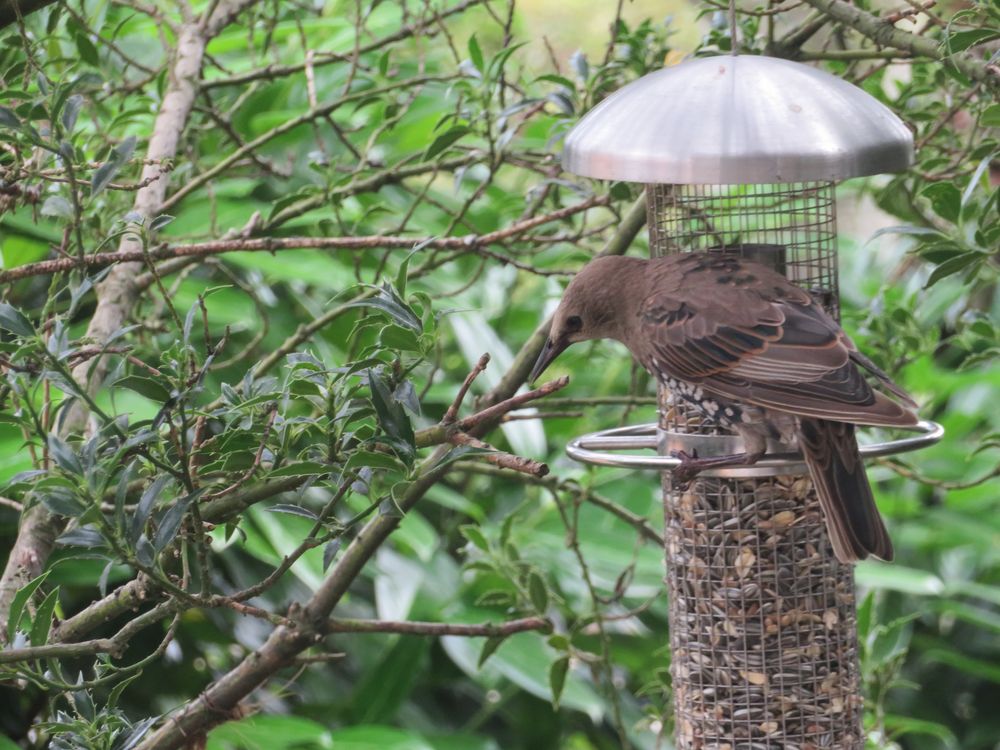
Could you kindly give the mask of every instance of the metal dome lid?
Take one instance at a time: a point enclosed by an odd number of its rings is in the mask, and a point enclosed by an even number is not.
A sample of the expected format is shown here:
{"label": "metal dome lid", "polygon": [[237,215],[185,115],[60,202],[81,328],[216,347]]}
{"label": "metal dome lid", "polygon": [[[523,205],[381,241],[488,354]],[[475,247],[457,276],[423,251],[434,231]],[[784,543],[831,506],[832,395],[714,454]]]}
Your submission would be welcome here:
{"label": "metal dome lid", "polygon": [[803,64],[772,57],[735,55],[694,59],[647,75],[612,94],[588,112],[567,136],[561,162],[569,172],[589,177],[637,182],[685,184],[774,183],[845,179],[849,177],[905,170],[913,161],[913,137],[908,127],[889,109],[854,84]]}

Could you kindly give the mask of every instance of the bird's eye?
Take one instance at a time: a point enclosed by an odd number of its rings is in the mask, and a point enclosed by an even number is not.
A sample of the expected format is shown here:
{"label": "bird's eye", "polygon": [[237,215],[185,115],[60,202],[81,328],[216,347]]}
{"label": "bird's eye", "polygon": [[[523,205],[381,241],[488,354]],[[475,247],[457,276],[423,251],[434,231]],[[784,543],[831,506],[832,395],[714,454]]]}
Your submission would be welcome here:
{"label": "bird's eye", "polygon": [[582,329],[583,324],[582,317],[575,315],[569,316],[566,320],[566,325],[568,330],[572,332],[576,332]]}

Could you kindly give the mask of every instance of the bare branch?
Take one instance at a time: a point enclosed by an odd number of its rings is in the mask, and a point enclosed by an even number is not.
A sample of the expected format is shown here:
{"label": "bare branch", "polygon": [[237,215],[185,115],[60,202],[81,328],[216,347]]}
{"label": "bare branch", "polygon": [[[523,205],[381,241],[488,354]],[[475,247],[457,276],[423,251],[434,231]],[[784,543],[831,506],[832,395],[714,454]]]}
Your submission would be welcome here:
{"label": "bare branch", "polygon": [[[169,179],[151,179],[161,173],[154,162],[171,158],[176,154],[180,136],[184,130],[197,93],[204,53],[207,42],[255,0],[221,0],[205,23],[187,23],[180,29],[172,71],[147,148],[147,163],[140,178],[146,185],[137,191],[133,208],[149,220],[156,215],[163,203]],[[6,621],[10,604],[16,592],[42,572],[63,524],[59,517],[51,515],[41,503],[23,515],[18,535],[0,581],[0,621]],[[89,324],[86,337],[101,347],[123,326],[139,295],[134,280],[141,266],[137,263],[124,263],[113,269],[97,289],[98,304]],[[91,394],[103,380],[107,369],[108,356],[102,356],[75,366],[72,376]],[[64,422],[66,433],[78,430],[86,420],[86,411],[77,402]],[[124,238],[118,250],[123,251],[130,240]]]}
{"label": "bare branch", "polygon": [[229,168],[270,141],[300,126],[329,115],[341,107],[354,102],[400,89],[410,89],[430,82],[447,82],[453,80],[455,76],[422,76],[403,80],[378,88],[361,90],[341,97],[334,101],[318,108],[309,110],[298,116],[284,122],[241,146],[214,165],[191,180],[162,203],[161,210],[168,210],[189,194]]}
{"label": "bare branch", "polygon": [[[454,6],[436,13],[434,18],[401,29],[393,34],[380,38],[360,47],[356,52],[363,54],[376,50],[384,49],[389,45],[416,36],[428,39],[436,34],[434,27],[440,19],[461,13],[473,6],[482,4],[485,0],[465,0]],[[273,64],[251,72],[207,81],[202,86],[206,89],[233,86],[238,86],[260,80],[271,80],[292,75],[305,70],[308,64],[304,62],[299,64],[283,65]],[[316,53],[311,62],[312,67],[317,68],[339,62],[350,61],[354,54],[331,53]]]}
{"label": "bare branch", "polygon": [[321,628],[327,633],[388,633],[412,635],[445,636],[490,637],[505,636],[528,631],[550,631],[553,625],[548,619],[541,617],[531,617],[499,623],[469,624],[345,619],[330,619]]}
{"label": "bare branch", "polygon": [[489,353],[484,353],[480,358],[473,370],[469,373],[460,387],[455,398],[442,417],[441,422],[447,425],[455,422],[458,410],[463,402],[468,391],[474,381],[486,368],[490,360]]}
{"label": "bare branch", "polygon": [[457,432],[449,436],[449,442],[457,446],[466,446],[490,452],[482,454],[481,458],[490,463],[505,468],[539,477],[545,477],[550,471],[546,464],[512,454],[497,450],[492,446],[479,439],[462,432]]}
{"label": "bare branch", "polygon": [[460,461],[453,464],[452,471],[463,472],[510,479],[545,487],[551,490],[569,493],[580,497],[585,501],[610,513],[632,527],[647,540],[662,547],[664,540],[661,534],[652,527],[647,519],[630,511],[615,501],[571,480],[564,480],[555,476],[535,477],[522,472],[513,472],[507,469],[486,465],[480,462],[470,461]]}
{"label": "bare branch", "polygon": [[84,265],[90,268],[99,268],[119,264],[129,264],[130,268],[146,260],[161,260],[186,257],[205,257],[234,252],[279,252],[283,250],[310,249],[342,250],[389,249],[411,249],[418,245],[430,248],[440,248],[476,252],[489,245],[509,240],[545,224],[558,221],[599,206],[608,205],[607,197],[594,197],[580,203],[531,218],[483,235],[470,235],[454,237],[413,237],[377,235],[350,237],[295,237],[279,238],[269,237],[216,240],[185,245],[164,245],[146,250],[122,250],[112,253],[99,253],[76,258],[63,258],[27,264],[0,273],[0,285],[32,276],[62,272]]}
{"label": "bare branch", "polygon": [[1000,89],[1000,66],[965,52],[953,55],[939,41],[899,29],[887,21],[842,0],[803,0],[809,5],[831,18],[852,28],[882,46],[894,48],[918,56],[940,61],[947,65],[952,65],[973,80],[986,82],[994,90]]}

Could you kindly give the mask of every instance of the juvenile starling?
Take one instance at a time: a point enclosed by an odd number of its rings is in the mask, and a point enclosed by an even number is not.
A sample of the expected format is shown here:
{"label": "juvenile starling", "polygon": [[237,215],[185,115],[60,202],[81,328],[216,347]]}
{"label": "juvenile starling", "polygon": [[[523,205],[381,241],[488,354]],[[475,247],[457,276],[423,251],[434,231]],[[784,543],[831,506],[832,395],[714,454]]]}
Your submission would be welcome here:
{"label": "juvenile starling", "polygon": [[[773,270],[752,261],[721,254],[689,253],[648,260],[626,257],[600,257],[587,264],[570,283],[555,314],[548,339],[529,379],[534,380],[570,343],[606,337],[620,341],[675,396],[691,404],[706,419],[743,437],[745,454],[699,458],[677,453],[683,461],[673,476],[685,482],[705,468],[753,464],[765,454],[768,437],[798,448],[803,454],[818,495],[836,556],[844,563],[873,556],[890,561],[894,552],[871,492],[858,449],[854,425],[903,426],[916,424],[915,402],[855,346],[832,317],[807,293]],[[863,373],[873,376],[880,390],[873,389]]]}

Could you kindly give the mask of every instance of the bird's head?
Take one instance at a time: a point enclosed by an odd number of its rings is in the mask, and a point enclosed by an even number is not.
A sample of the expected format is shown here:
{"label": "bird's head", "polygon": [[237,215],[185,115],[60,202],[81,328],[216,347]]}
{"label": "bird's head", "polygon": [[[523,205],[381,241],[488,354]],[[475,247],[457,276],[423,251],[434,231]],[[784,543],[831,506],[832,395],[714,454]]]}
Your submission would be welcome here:
{"label": "bird's head", "polygon": [[567,287],[553,318],[548,337],[529,377],[529,382],[536,380],[558,355],[572,344],[581,341],[605,338],[623,340],[635,299],[636,285],[642,281],[642,267],[647,262],[640,259],[617,256],[607,256],[594,259],[580,270]]}

